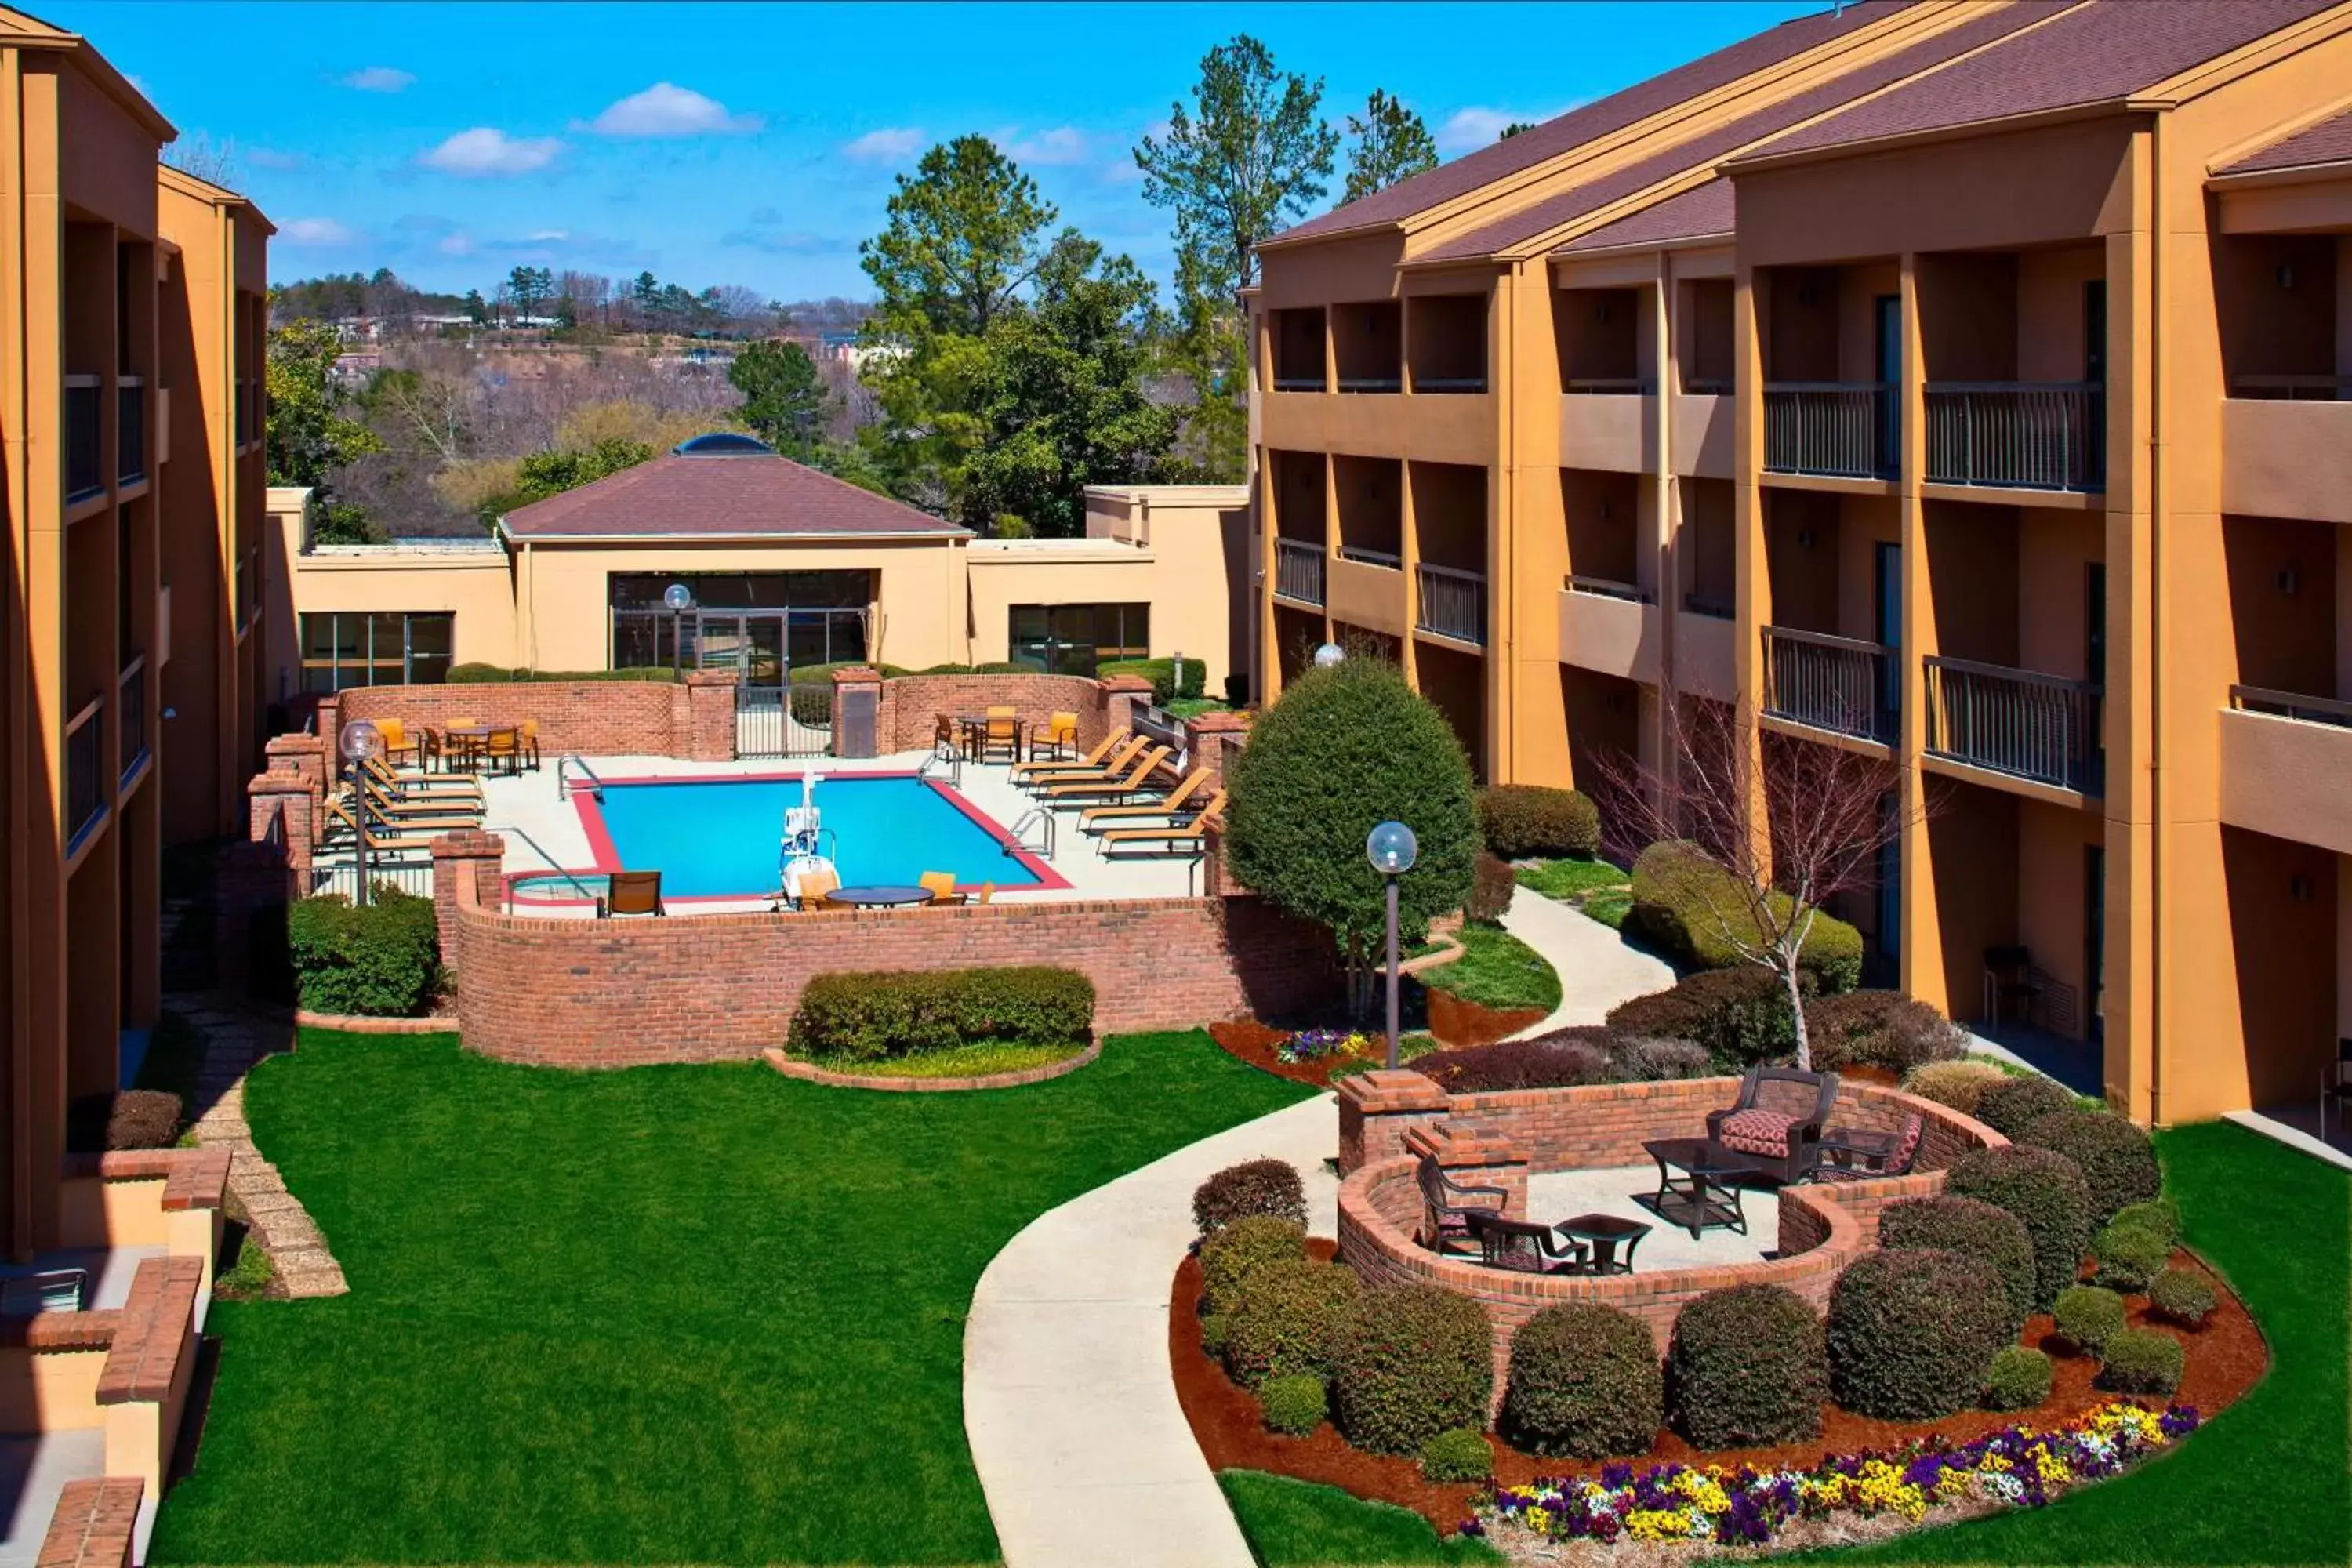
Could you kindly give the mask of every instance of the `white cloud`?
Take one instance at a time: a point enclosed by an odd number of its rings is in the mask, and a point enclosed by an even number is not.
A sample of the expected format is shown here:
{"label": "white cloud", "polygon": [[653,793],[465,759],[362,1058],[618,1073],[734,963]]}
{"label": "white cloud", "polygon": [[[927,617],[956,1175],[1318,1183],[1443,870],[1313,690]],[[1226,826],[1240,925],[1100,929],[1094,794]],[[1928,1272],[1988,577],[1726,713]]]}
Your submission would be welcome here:
{"label": "white cloud", "polygon": [[292,170],[306,166],[307,160],[303,154],[284,153],[264,148],[254,148],[241,151],[240,156],[256,167],[273,170]]}
{"label": "white cloud", "polygon": [[1004,151],[1015,163],[1048,166],[1071,164],[1084,161],[1087,153],[1087,139],[1076,128],[1065,125],[1045,131],[1030,137],[1008,136]]}
{"label": "white cloud", "polygon": [[842,145],[840,151],[850,158],[866,161],[884,162],[902,159],[917,152],[924,144],[924,133],[919,128],[882,128],[866,133]]}
{"label": "white cloud", "polygon": [[526,241],[530,243],[553,243],[565,241],[571,238],[570,231],[560,229],[546,229],[533,232],[526,237]]}
{"label": "white cloud", "polygon": [[558,138],[515,138],[494,127],[478,127],[456,133],[419,157],[426,167],[466,177],[522,174],[541,169],[552,161],[563,145]]}
{"label": "white cloud", "polygon": [[413,84],[416,79],[412,73],[394,68],[380,66],[371,66],[355,70],[341,79],[341,85],[359,90],[381,93],[398,93]]}
{"label": "white cloud", "polygon": [[341,246],[353,243],[362,237],[359,233],[339,221],[329,217],[313,216],[294,218],[279,224],[276,237],[277,242],[302,246]]}
{"label": "white cloud", "polygon": [[445,256],[462,257],[472,254],[476,248],[476,243],[470,236],[462,231],[457,231],[445,236],[436,243],[436,249]]}
{"label": "white cloud", "polygon": [[615,101],[590,122],[574,122],[574,128],[615,137],[677,137],[708,134],[733,134],[758,131],[763,122],[758,114],[730,115],[723,104],[701,93],[661,80],[643,90]]}
{"label": "white cloud", "polygon": [[1507,126],[1517,121],[1538,125],[1565,111],[1561,107],[1531,112],[1488,106],[1469,106],[1456,111],[1437,129],[1434,138],[1440,153],[1449,157],[1493,143]]}

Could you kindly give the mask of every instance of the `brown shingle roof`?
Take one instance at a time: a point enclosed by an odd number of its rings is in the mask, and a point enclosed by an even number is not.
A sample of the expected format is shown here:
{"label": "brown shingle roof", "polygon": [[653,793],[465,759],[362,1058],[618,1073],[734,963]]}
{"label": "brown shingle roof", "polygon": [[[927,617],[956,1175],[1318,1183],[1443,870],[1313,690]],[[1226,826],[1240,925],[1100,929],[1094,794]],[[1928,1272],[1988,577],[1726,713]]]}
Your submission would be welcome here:
{"label": "brown shingle roof", "polygon": [[2352,110],[2321,121],[2232,163],[2217,172],[2222,174],[2247,174],[2352,160]]}
{"label": "brown shingle roof", "polygon": [[1860,97],[1937,66],[2059,13],[2076,0],[2021,0],[1950,27],[1689,142],[1441,244],[1416,259],[1443,260],[1481,257],[1517,244],[1687,171],[1710,166],[1738,151]]}
{"label": "brown shingle roof", "polygon": [[509,512],[501,520],[508,534],[521,539],[590,537],[738,536],[747,538],[808,536],[961,535],[967,530],[777,456],[680,456],[670,454]]}
{"label": "brown shingle roof", "polygon": [[1300,224],[1276,237],[1286,240],[1394,223],[1627,127],[1642,120],[1878,22],[1915,0],[1866,0],[1862,4],[1794,19],[1557,117],[1509,139],[1496,142]]}
{"label": "brown shingle roof", "polygon": [[2057,20],[1759,150],[1764,156],[2121,100],[2328,8],[2339,0],[2094,0]]}
{"label": "brown shingle roof", "polygon": [[1735,226],[1732,181],[1718,176],[1695,188],[1591,231],[1559,247],[1553,254],[1568,254],[1624,246],[1658,245],[1708,236],[1729,235]]}

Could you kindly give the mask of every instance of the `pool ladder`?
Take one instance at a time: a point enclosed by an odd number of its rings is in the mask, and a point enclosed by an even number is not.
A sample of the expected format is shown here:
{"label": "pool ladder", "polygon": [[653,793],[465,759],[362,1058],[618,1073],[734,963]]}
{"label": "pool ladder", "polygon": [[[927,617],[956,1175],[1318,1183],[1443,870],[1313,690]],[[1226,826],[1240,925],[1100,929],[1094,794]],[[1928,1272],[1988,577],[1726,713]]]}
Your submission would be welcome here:
{"label": "pool ladder", "polygon": [[[1057,824],[1054,815],[1047,807],[1033,807],[1013,826],[1011,832],[1015,844],[1024,848],[1034,848],[1048,861],[1055,858]],[[1030,846],[1025,836],[1033,824],[1043,828],[1039,845]]]}
{"label": "pool ladder", "polygon": [[961,788],[963,756],[951,746],[942,742],[917,769],[917,777],[927,779],[932,776],[935,769],[944,769],[948,782],[952,785]]}
{"label": "pool ladder", "polygon": [[582,756],[572,753],[568,753],[560,757],[555,773],[555,780],[559,800],[567,799],[565,776],[567,768],[573,769],[589,780],[592,795],[601,804],[604,798],[604,784]]}

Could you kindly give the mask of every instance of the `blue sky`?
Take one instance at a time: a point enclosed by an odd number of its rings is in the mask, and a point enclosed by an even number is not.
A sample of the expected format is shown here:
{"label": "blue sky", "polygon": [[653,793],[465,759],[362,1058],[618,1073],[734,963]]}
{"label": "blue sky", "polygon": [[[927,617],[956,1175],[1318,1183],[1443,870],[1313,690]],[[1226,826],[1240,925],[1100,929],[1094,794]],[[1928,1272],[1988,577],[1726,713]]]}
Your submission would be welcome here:
{"label": "blue sky", "polygon": [[1824,8],[1822,0],[1487,5],[468,5],[88,2],[38,5],[45,18],[85,34],[189,136],[232,144],[240,183],[280,226],[270,269],[279,279],[387,265],[420,286],[488,289],[518,262],[631,275],[643,268],[691,287],[737,282],[782,299],[866,294],[856,243],[879,228],[891,183],[930,142],[973,130],[998,137],[1071,221],[1166,278],[1169,215],[1144,203],[1129,149],[1188,92],[1205,51],[1244,29],[1265,41],[1284,68],[1326,79],[1325,113],[1337,124],[1377,86],[1399,95],[1427,120],[1448,157],[1486,143],[1508,119],[1542,119],[1790,16]]}

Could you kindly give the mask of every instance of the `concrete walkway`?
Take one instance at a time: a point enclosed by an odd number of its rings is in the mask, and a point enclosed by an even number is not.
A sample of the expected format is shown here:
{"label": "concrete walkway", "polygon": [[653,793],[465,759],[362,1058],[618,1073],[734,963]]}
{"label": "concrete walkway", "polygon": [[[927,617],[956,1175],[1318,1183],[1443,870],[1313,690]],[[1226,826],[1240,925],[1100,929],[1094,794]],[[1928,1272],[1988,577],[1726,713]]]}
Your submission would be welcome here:
{"label": "concrete walkway", "polygon": [[1601,1025],[1609,1010],[1630,998],[1671,988],[1676,980],[1668,963],[1625,942],[1617,931],[1568,906],[1520,888],[1502,919],[1504,928],[1543,956],[1560,975],[1563,1000],[1549,1016],[1513,1037],[1525,1038],[1569,1026]]}
{"label": "concrete walkway", "polygon": [[1008,1568],[1252,1568],[1253,1557],[1193,1437],[1172,1386],[1168,1347],[1170,1291],[1175,1268],[1196,1234],[1190,1213],[1192,1192],[1210,1173],[1239,1161],[1268,1155],[1291,1162],[1307,1179],[1310,1230],[1335,1235],[1337,1180],[1326,1162],[1336,1148],[1336,1102],[1325,1094],[1181,1149],[1039,1216],[997,1254],[977,1286],[967,1327],[964,1363],[965,1428]]}

